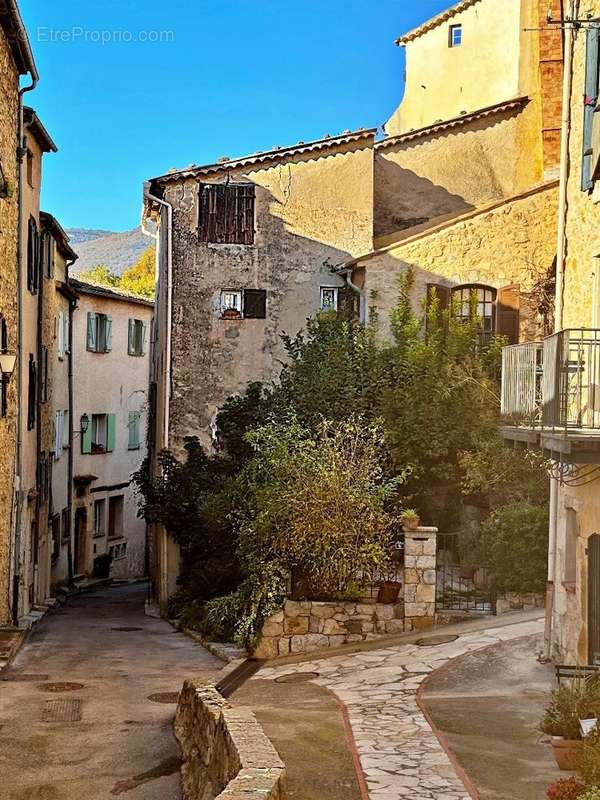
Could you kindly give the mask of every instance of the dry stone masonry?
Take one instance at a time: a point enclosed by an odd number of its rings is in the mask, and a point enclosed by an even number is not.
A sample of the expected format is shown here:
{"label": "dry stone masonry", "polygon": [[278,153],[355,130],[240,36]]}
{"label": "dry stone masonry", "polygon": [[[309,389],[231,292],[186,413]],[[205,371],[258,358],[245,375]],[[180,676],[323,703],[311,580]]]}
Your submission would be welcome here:
{"label": "dry stone masonry", "polygon": [[179,700],[175,723],[175,733],[183,751],[182,774],[183,800],[282,800],[286,768],[253,714],[247,709],[232,707],[219,693],[213,685],[200,680],[188,680],[184,684]]}

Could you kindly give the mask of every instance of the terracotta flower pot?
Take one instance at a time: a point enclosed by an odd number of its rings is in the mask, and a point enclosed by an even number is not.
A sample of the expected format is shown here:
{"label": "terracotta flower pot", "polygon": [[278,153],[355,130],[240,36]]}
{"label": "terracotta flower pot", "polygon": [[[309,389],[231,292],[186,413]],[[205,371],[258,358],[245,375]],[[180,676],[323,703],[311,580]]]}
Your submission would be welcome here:
{"label": "terracotta flower pot", "polygon": [[551,742],[556,763],[561,770],[570,771],[575,771],[583,748],[583,740],[568,740],[561,737],[553,736]]}
{"label": "terracotta flower pot", "polygon": [[417,530],[420,525],[420,517],[406,519],[401,517],[402,526],[406,529],[412,531]]}

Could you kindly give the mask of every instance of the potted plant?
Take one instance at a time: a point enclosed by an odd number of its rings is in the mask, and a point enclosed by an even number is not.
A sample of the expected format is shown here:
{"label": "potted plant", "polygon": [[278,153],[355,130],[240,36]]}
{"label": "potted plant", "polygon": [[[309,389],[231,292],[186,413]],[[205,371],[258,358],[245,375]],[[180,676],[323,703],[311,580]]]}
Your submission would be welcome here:
{"label": "potted plant", "polygon": [[93,571],[94,577],[101,579],[105,579],[110,577],[110,569],[113,558],[111,554],[107,552],[96,557],[93,563]]}
{"label": "potted plant", "polygon": [[404,509],[400,516],[401,522],[404,528],[410,530],[416,530],[420,525],[420,518],[418,512],[414,509]]}
{"label": "potted plant", "polygon": [[579,720],[597,717],[600,709],[600,680],[595,677],[589,678],[575,677],[569,685],[563,685],[553,692],[541,724],[541,730],[550,736],[556,762],[560,769],[572,771],[576,769],[583,750],[583,743]]}
{"label": "potted plant", "polygon": [[557,781],[550,786],[546,791],[546,795],[549,800],[578,800],[582,797],[582,793],[585,791],[585,787],[581,781],[574,777]]}
{"label": "potted plant", "polygon": [[241,319],[241,313],[238,309],[232,308],[223,309],[222,316],[223,319]]}

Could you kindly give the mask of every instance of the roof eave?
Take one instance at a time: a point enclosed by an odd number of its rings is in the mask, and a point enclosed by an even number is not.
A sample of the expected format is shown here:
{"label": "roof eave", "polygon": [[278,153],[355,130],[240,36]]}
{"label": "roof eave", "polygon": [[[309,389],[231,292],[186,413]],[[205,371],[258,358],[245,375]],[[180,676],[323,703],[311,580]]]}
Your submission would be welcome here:
{"label": "roof eave", "polygon": [[39,118],[35,110],[28,106],[24,107],[25,125],[28,128],[39,144],[43,152],[58,152],[58,147]]}
{"label": "roof eave", "polygon": [[431,18],[419,26],[407,32],[395,40],[396,46],[404,46],[435,28],[438,27],[456,15],[469,8],[481,0],[461,0],[459,2],[434,17]]}
{"label": "roof eave", "polygon": [[80,257],[72,248],[69,243],[69,238],[65,230],[54,216],[48,212],[40,211],[40,218],[45,227],[52,233],[59,249],[68,260],[74,262]]}
{"label": "roof eave", "polygon": [[35,82],[39,81],[39,76],[25,25],[22,19],[16,0],[0,0],[0,24],[5,31],[17,69],[20,75],[30,74]]}

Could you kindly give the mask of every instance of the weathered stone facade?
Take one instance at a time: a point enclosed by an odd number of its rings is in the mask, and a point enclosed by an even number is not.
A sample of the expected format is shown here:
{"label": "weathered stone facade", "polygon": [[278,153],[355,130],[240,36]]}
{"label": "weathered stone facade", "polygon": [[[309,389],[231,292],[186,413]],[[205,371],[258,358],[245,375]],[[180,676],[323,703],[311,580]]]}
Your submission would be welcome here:
{"label": "weathered stone facade", "polygon": [[[6,321],[8,336],[8,352],[15,354],[17,345],[17,278],[18,274],[17,251],[18,200],[17,195],[18,93],[19,78],[18,70],[4,31],[0,25],[0,166],[4,176],[6,197],[0,198],[0,314]],[[16,448],[18,382],[15,375],[7,384],[6,416],[0,417],[0,625],[10,622],[11,547],[13,516],[13,494]]]}
{"label": "weathered stone facade", "polygon": [[415,531],[405,531],[404,611],[405,617],[404,623],[406,631],[427,629],[435,624],[436,601],[436,572],[437,528],[420,528]]}
{"label": "weathered stone facade", "polygon": [[184,800],[236,800],[240,798],[272,800],[284,800],[285,766],[254,716],[249,709],[232,707],[211,684],[196,680],[187,680],[184,685],[179,700],[175,722],[175,732],[183,753],[183,762],[181,771]]}

